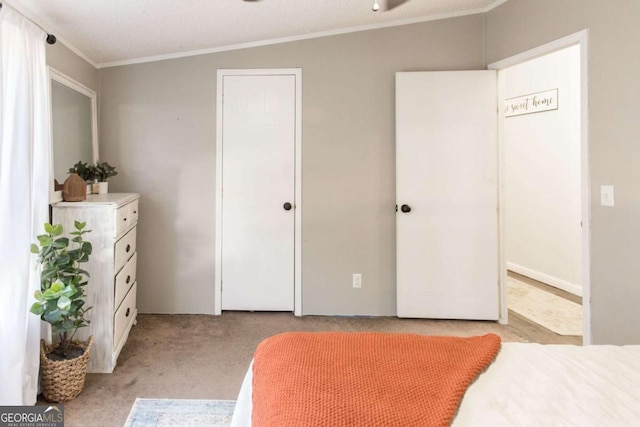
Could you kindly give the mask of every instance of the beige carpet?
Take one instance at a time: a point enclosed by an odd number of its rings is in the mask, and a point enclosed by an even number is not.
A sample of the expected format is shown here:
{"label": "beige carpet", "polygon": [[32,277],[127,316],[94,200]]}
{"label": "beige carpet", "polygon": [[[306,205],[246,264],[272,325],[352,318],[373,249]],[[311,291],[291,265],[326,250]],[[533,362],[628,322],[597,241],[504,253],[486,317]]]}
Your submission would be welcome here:
{"label": "beige carpet", "polygon": [[508,308],[534,322],[558,334],[563,335],[578,336],[582,335],[582,306],[573,302],[517,280],[510,277],[508,279]]}

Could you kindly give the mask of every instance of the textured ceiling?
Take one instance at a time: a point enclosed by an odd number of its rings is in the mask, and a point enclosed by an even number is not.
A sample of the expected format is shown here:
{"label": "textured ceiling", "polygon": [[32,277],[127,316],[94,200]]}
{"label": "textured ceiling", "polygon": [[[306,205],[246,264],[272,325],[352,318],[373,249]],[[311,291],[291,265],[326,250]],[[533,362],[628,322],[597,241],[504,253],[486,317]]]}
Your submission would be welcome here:
{"label": "textured ceiling", "polygon": [[373,0],[114,0],[3,0],[83,54],[95,64],[108,65],[123,62],[135,62],[153,57],[203,50],[222,49],[237,45],[257,43],[291,37],[308,37],[317,33],[342,31],[359,27],[391,25],[400,22],[410,22],[485,11],[507,0],[379,0],[380,12],[372,12]]}

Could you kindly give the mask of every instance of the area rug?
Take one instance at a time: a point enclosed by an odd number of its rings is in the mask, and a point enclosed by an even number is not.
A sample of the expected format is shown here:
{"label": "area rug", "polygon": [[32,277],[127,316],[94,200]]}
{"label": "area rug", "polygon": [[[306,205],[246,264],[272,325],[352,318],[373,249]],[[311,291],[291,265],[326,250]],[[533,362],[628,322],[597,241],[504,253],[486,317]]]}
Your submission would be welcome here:
{"label": "area rug", "polygon": [[582,313],[582,306],[578,304],[535,287],[510,277],[508,279],[508,308],[520,315],[560,335],[577,336],[582,336],[582,331],[583,320]]}
{"label": "area rug", "polygon": [[231,420],[236,402],[227,400],[193,400],[171,399],[153,399],[137,398],[128,416],[125,427],[167,427],[172,426],[207,427],[226,427],[231,425]]}

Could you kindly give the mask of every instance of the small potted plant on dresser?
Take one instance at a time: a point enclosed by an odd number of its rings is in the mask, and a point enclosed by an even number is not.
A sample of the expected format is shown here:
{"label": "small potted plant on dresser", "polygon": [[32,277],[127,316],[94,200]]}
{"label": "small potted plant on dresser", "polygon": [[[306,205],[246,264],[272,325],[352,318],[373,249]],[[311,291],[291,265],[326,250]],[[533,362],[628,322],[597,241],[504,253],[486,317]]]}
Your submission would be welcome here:
{"label": "small potted plant on dresser", "polygon": [[106,162],[96,162],[95,166],[93,166],[94,177],[96,181],[95,185],[94,183],[93,193],[98,194],[104,194],[108,193],[108,184],[107,180],[112,177],[117,175],[116,168],[110,165]]}
{"label": "small potted plant on dresser", "polygon": [[82,238],[88,231],[84,222],[75,221],[75,231],[71,232],[74,249],[70,249],[70,239],[63,236],[63,226],[44,223],[45,234],[37,236],[39,245],[31,244],[31,252],[38,255],[38,262],[41,268],[41,289],[34,293],[36,301],[29,310],[51,325],[55,344],[48,345],[41,339],[40,358],[40,371],[43,396],[50,402],[64,402],[74,399],[83,389],[89,359],[93,342],[93,335],[85,342],[74,340],[74,336],[79,328],[87,326],[90,322],[84,316],[90,308],[85,307],[85,295],[84,288],[88,282],[88,273],[80,268],[78,264],[87,262],[92,251],[92,244]]}

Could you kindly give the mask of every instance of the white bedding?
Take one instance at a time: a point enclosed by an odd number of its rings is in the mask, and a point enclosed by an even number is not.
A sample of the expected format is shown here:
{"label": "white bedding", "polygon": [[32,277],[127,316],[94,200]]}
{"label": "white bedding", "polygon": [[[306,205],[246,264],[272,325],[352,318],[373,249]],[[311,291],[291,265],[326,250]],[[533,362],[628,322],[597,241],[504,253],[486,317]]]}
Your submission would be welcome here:
{"label": "white bedding", "polygon": [[[630,346],[589,346],[549,345],[514,343],[503,343],[502,348],[495,361],[466,391],[452,426],[640,426],[640,345]],[[246,375],[239,394],[232,422],[233,427],[246,427],[251,425],[251,399],[252,365]]]}

